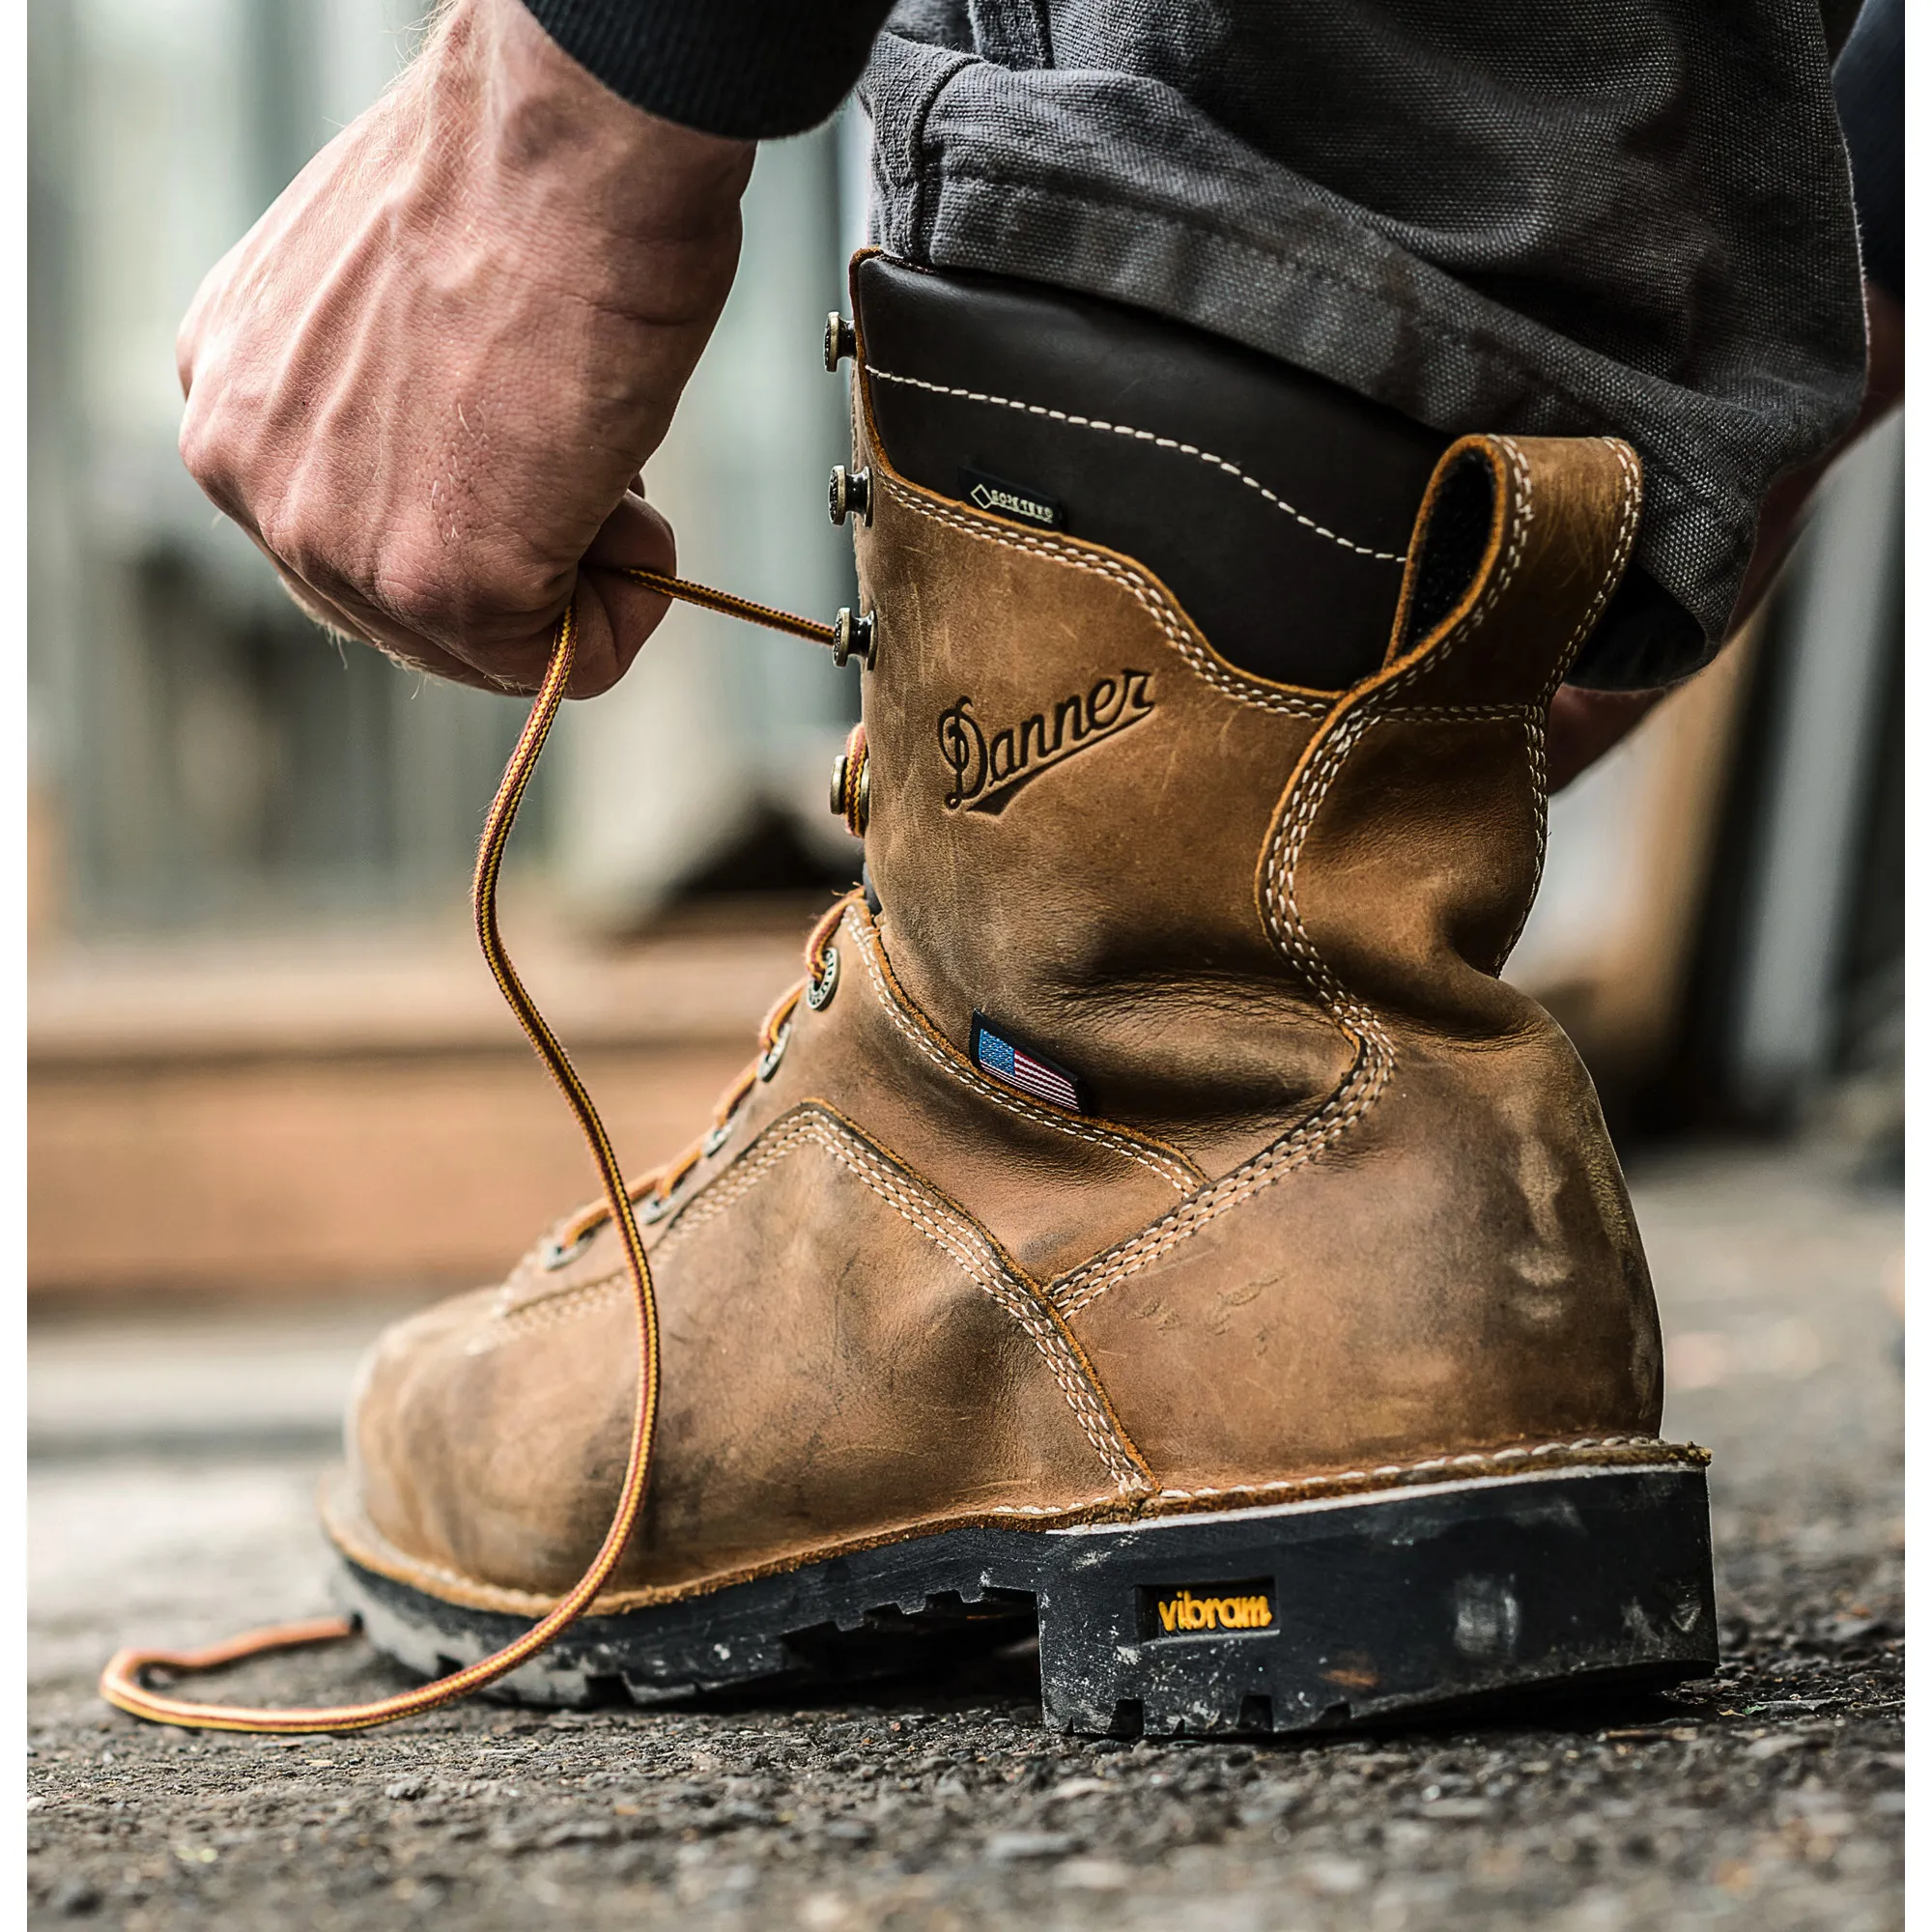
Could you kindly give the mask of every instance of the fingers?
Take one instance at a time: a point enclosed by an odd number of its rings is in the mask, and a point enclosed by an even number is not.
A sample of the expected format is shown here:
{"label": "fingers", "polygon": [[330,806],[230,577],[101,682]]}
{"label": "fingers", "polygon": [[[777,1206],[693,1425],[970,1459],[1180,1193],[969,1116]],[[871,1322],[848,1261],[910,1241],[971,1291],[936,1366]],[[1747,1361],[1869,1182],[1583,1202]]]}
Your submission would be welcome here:
{"label": "fingers", "polygon": [[531,691],[542,681],[568,599],[578,596],[581,627],[572,696],[604,692],[622,676],[668,607],[621,572],[676,568],[671,531],[637,487],[728,291],[740,235],[736,208],[753,151],[664,123],[612,95],[570,61],[513,0],[449,0],[430,46],[402,82],[329,144],[204,281],[176,340],[184,463],[210,497],[267,552],[297,602],[326,626],[422,669],[484,689]]}
{"label": "fingers", "polygon": [[[676,571],[675,538],[666,518],[631,491],[602,526],[577,575],[578,651],[568,696],[587,697],[601,695],[620,680],[668,611],[671,601],[620,574],[637,567],[670,576]],[[404,667],[485,692],[527,695],[541,684],[556,640],[556,619],[535,622],[525,639],[495,638],[471,658],[399,624],[355,597],[334,597],[301,579],[250,531],[293,602],[332,637],[375,648]]]}
{"label": "fingers", "polygon": [[[371,625],[357,618],[290,572],[257,540],[290,600],[325,632],[340,641],[375,649],[404,668],[501,696],[507,689],[499,678],[448,653],[433,641],[404,632],[388,636],[371,635]],[[534,691],[541,676],[541,666],[535,681],[507,688],[515,693]]]}
{"label": "fingers", "polygon": [[669,600],[616,573],[634,567],[672,576],[676,570],[676,542],[668,521],[633,488],[604,523],[580,566],[577,585],[579,647],[568,695],[574,697],[592,697],[611,688],[624,674],[669,609]]}

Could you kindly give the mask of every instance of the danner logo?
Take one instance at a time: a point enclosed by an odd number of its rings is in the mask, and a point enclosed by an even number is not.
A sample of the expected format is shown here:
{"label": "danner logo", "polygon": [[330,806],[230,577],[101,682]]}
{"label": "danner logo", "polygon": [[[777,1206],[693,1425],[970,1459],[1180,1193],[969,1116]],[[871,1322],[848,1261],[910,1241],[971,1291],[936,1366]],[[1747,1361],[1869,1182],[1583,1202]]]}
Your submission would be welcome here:
{"label": "danner logo", "polygon": [[1153,1605],[1163,1635],[1224,1630],[1261,1630],[1274,1627],[1272,1606],[1265,1593],[1197,1596],[1191,1588],[1183,1588],[1171,1592],[1155,1593]]}
{"label": "danner logo", "polygon": [[1088,693],[1064,697],[1047,712],[1037,713],[987,737],[970,698],[963,696],[940,715],[937,743],[952,778],[946,807],[998,814],[1021,786],[1094,744],[1143,720],[1156,708],[1149,691],[1150,673],[1126,668],[1118,679],[1103,676]]}

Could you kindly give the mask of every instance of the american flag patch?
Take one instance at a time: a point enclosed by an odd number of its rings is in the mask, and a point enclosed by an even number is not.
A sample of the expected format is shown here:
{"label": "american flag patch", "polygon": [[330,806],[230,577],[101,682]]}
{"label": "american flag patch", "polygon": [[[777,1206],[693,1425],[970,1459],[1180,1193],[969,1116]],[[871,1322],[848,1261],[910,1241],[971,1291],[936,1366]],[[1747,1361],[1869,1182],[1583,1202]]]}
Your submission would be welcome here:
{"label": "american flag patch", "polygon": [[1076,1114],[1086,1111],[1081,1085],[1074,1075],[1037,1052],[1024,1048],[977,1010],[972,1018],[971,1056],[976,1065],[989,1077],[1049,1104]]}

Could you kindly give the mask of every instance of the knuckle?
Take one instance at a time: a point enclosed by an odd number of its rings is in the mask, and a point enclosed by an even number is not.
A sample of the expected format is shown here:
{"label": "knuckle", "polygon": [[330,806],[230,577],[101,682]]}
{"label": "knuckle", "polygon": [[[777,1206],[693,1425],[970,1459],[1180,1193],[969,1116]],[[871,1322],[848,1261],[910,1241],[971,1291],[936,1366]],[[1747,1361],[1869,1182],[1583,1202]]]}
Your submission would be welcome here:
{"label": "knuckle", "polygon": [[445,636],[461,615],[465,593],[440,558],[424,554],[420,549],[406,547],[400,553],[384,558],[379,566],[376,582],[371,586],[378,604],[399,621],[429,637]]}
{"label": "knuckle", "polygon": [[208,409],[190,403],[184,414],[178,440],[179,452],[184,465],[194,479],[205,487],[225,474],[229,467],[224,440]]}
{"label": "knuckle", "polygon": [[544,601],[546,587],[540,576],[496,546],[425,540],[396,544],[384,557],[380,583],[381,602],[418,630],[452,642],[473,642],[523,629]]}
{"label": "knuckle", "polygon": [[261,541],[270,554],[305,581],[320,585],[328,582],[325,556],[310,536],[308,521],[302,513],[299,501],[285,494],[254,504],[254,520]]}

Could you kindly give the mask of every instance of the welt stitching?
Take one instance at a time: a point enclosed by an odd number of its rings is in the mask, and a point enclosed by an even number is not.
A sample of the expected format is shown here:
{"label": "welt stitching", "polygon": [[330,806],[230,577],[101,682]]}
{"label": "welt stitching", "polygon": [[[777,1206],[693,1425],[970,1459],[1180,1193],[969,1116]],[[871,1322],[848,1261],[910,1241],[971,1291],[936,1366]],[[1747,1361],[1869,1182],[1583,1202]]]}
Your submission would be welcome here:
{"label": "welt stitching", "polygon": [[992,1506],[982,1513],[989,1515],[1019,1516],[1039,1518],[1067,1515],[1078,1510],[1117,1502],[1118,1491],[1070,1502],[1053,1505],[1015,1505]]}
{"label": "welt stitching", "polygon": [[1297,717],[1318,718],[1326,715],[1330,705],[1313,697],[1302,697],[1240,678],[1210,656],[1184,627],[1171,606],[1145,576],[1065,544],[974,519],[922,500],[887,478],[887,492],[896,503],[928,520],[995,546],[1037,554],[1110,581],[1126,590],[1154,618],[1169,640],[1198,675],[1230,697],[1255,708]]}
{"label": "welt stitching", "polygon": [[1607,1435],[1426,1459],[1410,1463],[1378,1465],[1371,1468],[1220,1488],[1162,1489],[1157,1498],[1182,1500],[1236,1494],[1292,1492],[1310,1492],[1350,1484],[1430,1475],[1463,1469],[1507,1468],[1524,1463],[1606,1451],[1656,1461],[1700,1464],[1704,1459],[1694,1449],[1649,1436]]}
{"label": "welt stitching", "polygon": [[[1248,1494],[1321,1494],[1350,1484],[1372,1483],[1395,1485],[1398,1479],[1480,1468],[1507,1471],[1533,1461],[1560,1466],[1565,1459],[1607,1452],[1626,1462],[1704,1467],[1710,1455],[1694,1445],[1673,1443],[1655,1436],[1607,1435],[1379,1465],[1371,1468],[1231,1487],[1159,1490],[1149,1501],[1181,1501]],[[391,1550],[414,1575],[439,1578],[468,1589],[491,1590],[500,1602],[540,1610],[548,1602],[533,1593],[495,1586],[431,1559],[402,1556]],[[1119,1501],[1115,1492],[1054,1505],[995,1505],[974,1515],[1040,1518],[1067,1516]],[[366,1520],[357,1527],[391,1549]],[[639,1593],[619,1591],[609,1594],[620,1602]]]}
{"label": "welt stitching", "polygon": [[897,374],[874,367],[867,372],[876,380],[921,389],[932,393],[996,407],[1127,439],[1190,457],[1209,468],[1235,477],[1304,528],[1350,553],[1371,560],[1405,563],[1406,554],[1373,550],[1337,533],[1306,514],[1233,462],[1194,444],[1150,431],[1033,403]]}
{"label": "welt stitching", "polygon": [[879,966],[874,950],[876,939],[854,919],[848,920],[877,997],[900,1032],[936,1066],[978,1096],[991,1101],[1023,1120],[1105,1148],[1142,1164],[1182,1193],[1190,1192],[1199,1179],[1179,1164],[1105,1128],[1083,1124],[1043,1106],[1006,1093],[989,1080],[954,1063],[899,1006]]}
{"label": "welt stitching", "polygon": [[[470,1592],[485,1593],[514,1614],[541,1615],[554,1602],[537,1593],[492,1583],[431,1559],[398,1552],[364,1517],[355,1525],[355,1533],[366,1545],[373,1541],[397,1567],[416,1577],[436,1578]],[[991,1505],[970,1511],[968,1520],[988,1517],[1062,1518],[1078,1516],[1081,1512],[1120,1504],[1119,1492],[1108,1492],[1051,1505]],[[593,1615],[639,1602],[653,1605],[676,1600],[649,1587],[607,1590],[594,1601]]]}
{"label": "welt stitching", "polygon": [[[1145,1488],[1141,1475],[1125,1453],[1111,1422],[1097,1403],[1064,1336],[1040,1312],[978,1233],[935,1214],[934,1205],[914,1194],[883,1161],[820,1115],[801,1116],[779,1129],[736,1164],[726,1182],[712,1186],[680,1217],[672,1235],[679,1235],[714,1217],[749,1190],[803,1141],[811,1141],[853,1173],[908,1222],[953,1259],[963,1271],[1023,1328],[1045,1361],[1080,1425],[1120,1490]],[[659,1248],[660,1256],[672,1242],[668,1236]]]}

